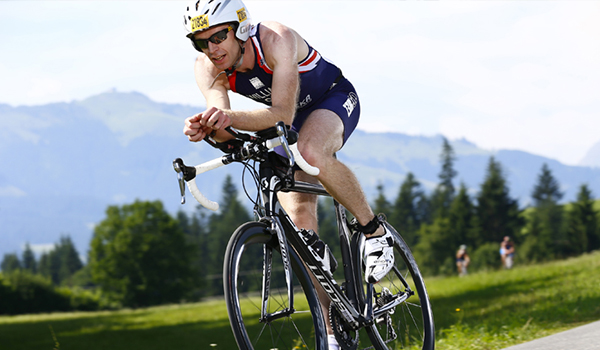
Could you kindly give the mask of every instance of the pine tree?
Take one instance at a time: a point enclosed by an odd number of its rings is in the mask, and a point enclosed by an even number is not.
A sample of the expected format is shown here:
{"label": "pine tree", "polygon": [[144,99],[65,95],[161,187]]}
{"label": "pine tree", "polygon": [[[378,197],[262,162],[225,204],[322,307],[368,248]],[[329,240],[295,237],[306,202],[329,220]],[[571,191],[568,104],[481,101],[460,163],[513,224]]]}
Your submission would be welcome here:
{"label": "pine tree", "polygon": [[469,247],[473,246],[472,234],[475,221],[475,216],[474,207],[465,185],[461,184],[458,194],[454,198],[450,206],[446,217],[437,216],[431,224],[423,224],[418,232],[420,240],[415,247],[415,253],[419,262],[420,266],[422,265],[425,272],[431,274],[454,274],[456,270],[455,263],[455,254],[460,245],[464,244]]}
{"label": "pine tree", "polygon": [[59,242],[54,245],[54,248],[50,251],[42,254],[38,267],[38,272],[44,276],[49,277],[54,285],[59,285],[64,281],[68,281],[78,271],[84,266],[76,249],[69,236],[61,236]]}
{"label": "pine tree", "polygon": [[450,206],[455,194],[455,188],[453,184],[453,179],[456,177],[457,173],[454,169],[454,162],[456,158],[454,151],[452,147],[446,138],[443,138],[442,152],[440,156],[440,160],[442,165],[442,169],[438,175],[440,182],[432,194],[431,199],[433,215],[434,218],[439,217],[446,217]]}
{"label": "pine tree", "polygon": [[558,201],[562,198],[563,194],[560,190],[560,185],[553,175],[547,164],[543,164],[541,172],[538,176],[538,180],[532,192],[532,197],[534,201],[535,209],[533,213],[533,217],[528,226],[527,235],[522,251],[524,258],[533,261],[543,261],[565,256],[569,254],[569,244],[566,234],[563,218],[563,208],[558,205]]}
{"label": "pine tree", "polygon": [[208,220],[207,209],[198,204],[195,211],[189,214],[182,211],[178,211],[177,218],[188,243],[193,247],[190,264],[192,271],[198,276],[196,288],[191,292],[190,297],[194,300],[199,300],[206,292],[206,279],[207,273],[205,267],[208,263],[208,258],[209,250],[206,243],[207,242]]}
{"label": "pine tree", "polygon": [[376,200],[375,198],[374,207],[374,212],[377,214],[382,213],[389,217],[391,214],[392,210],[392,206],[390,202],[386,199],[384,185],[380,183],[379,183],[376,188],[378,194]]}
{"label": "pine tree", "polygon": [[572,208],[568,213],[568,227],[569,249],[571,253],[578,254],[591,251],[600,248],[600,243],[598,219],[598,213],[594,208],[594,202],[591,191],[586,184],[582,184],[577,197],[577,201],[572,204]]}
{"label": "pine tree", "polygon": [[451,237],[454,241],[453,246],[457,247],[464,244],[470,247],[474,246],[473,231],[475,212],[475,208],[469,195],[465,185],[461,184],[458,193],[452,202],[449,211],[449,225]]}
{"label": "pine tree", "polygon": [[61,283],[68,280],[78,271],[83,268],[83,264],[75,247],[70,237],[68,236],[64,236],[60,238],[60,242],[57,248],[57,253],[59,257],[60,263],[60,267],[58,273],[58,282]]}
{"label": "pine tree", "polygon": [[7,273],[17,270],[21,269],[21,263],[16,253],[9,253],[4,255],[2,262],[0,265],[2,272]]}
{"label": "pine tree", "polygon": [[[404,222],[397,223],[401,227],[406,227],[409,232],[416,227],[417,233],[409,236],[409,245],[415,245],[415,252],[426,273],[435,274],[443,273],[447,274],[455,270],[454,264],[455,258],[456,241],[453,235],[449,217],[450,209],[454,199],[455,191],[453,180],[457,173],[454,169],[455,153],[447,139],[443,137],[443,146],[440,158],[442,165],[439,175],[440,182],[432,194],[430,200],[424,200],[425,196],[421,193],[414,193],[413,189],[418,186],[410,183],[409,178],[405,182],[407,187],[405,191],[408,195],[402,196],[402,188],[396,207],[396,217]],[[419,203],[415,204],[415,198],[420,198]],[[416,216],[411,211],[418,213]]]}
{"label": "pine tree", "polygon": [[444,136],[443,141],[443,147],[441,156],[440,156],[442,164],[442,169],[439,175],[440,183],[440,187],[444,188],[446,192],[452,195],[455,193],[455,188],[453,184],[453,180],[458,173],[454,170],[454,162],[456,159],[455,153],[452,147],[446,138]]}
{"label": "pine tree", "polygon": [[29,270],[33,274],[37,273],[37,264],[34,253],[32,251],[29,243],[26,243],[25,249],[23,252],[22,259],[23,267],[25,270]]}
{"label": "pine tree", "polygon": [[427,201],[420,184],[410,171],[401,185],[399,194],[394,204],[393,211],[393,215],[389,219],[390,224],[400,232],[409,246],[412,246],[417,243],[417,233],[422,223],[427,221]]}
{"label": "pine tree", "polygon": [[504,236],[516,237],[523,223],[519,215],[519,210],[517,201],[509,196],[509,190],[502,169],[501,164],[495,160],[493,156],[489,160],[484,181],[477,196],[476,215],[477,225],[474,236],[475,244],[479,246],[484,243],[491,242],[501,242]]}
{"label": "pine tree", "polygon": [[39,273],[46,277],[50,278],[50,279],[54,285],[60,285],[60,275],[61,263],[59,254],[57,252],[57,248],[58,244],[55,244],[53,249],[51,251],[43,253],[40,259],[39,268]]}
{"label": "pine tree", "polygon": [[542,167],[541,172],[538,176],[538,181],[535,186],[532,192],[532,197],[534,200],[535,206],[538,207],[543,206],[548,203],[555,204],[563,198],[563,194],[560,190],[560,186],[557,180],[553,176],[551,171],[545,162]]}

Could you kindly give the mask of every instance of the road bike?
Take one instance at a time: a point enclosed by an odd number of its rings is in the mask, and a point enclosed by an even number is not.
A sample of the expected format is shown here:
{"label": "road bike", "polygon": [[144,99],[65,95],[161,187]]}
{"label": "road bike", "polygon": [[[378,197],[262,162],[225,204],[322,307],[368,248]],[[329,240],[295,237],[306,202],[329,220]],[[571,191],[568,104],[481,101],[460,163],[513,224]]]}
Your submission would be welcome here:
{"label": "road bike", "polygon": [[[180,158],[172,162],[178,177],[183,204],[185,200],[185,183],[197,202],[209,209],[218,211],[218,203],[209,200],[199,190],[196,182],[199,174],[233,163],[242,163],[252,178],[256,189],[256,198],[246,192],[253,205],[257,220],[243,224],[235,230],[229,241],[224,258],[223,278],[225,298],[232,331],[240,349],[327,349],[327,326],[315,286],[322,289],[331,301],[328,313],[330,325],[338,342],[343,349],[434,349],[434,324],[431,306],[423,278],[409,248],[399,233],[380,214],[379,219],[394,236],[395,266],[382,280],[375,284],[367,283],[364,278],[363,259],[364,235],[356,231],[356,221],[349,222],[345,208],[334,200],[342,262],[337,262],[327,245],[312,231],[296,227],[278,201],[277,193],[292,191],[326,196],[330,196],[321,185],[294,180],[295,165],[310,175],[316,176],[320,171],[306,162],[299,152],[296,143],[298,135],[280,122],[274,127],[254,133],[244,133],[230,128],[226,129],[235,139],[219,144],[209,137],[205,138],[208,143],[224,152],[223,156],[196,166],[186,166]],[[343,278],[334,278],[334,272],[339,265],[343,272]],[[273,151],[276,146],[282,147],[287,158]]]}

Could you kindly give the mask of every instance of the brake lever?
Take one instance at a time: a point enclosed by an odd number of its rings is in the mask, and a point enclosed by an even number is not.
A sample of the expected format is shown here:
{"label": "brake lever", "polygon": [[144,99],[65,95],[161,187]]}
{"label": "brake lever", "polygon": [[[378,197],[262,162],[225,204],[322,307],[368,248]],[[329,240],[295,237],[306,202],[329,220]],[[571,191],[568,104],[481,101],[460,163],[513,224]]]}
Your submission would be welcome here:
{"label": "brake lever", "polygon": [[295,159],[289,147],[288,141],[287,138],[288,134],[287,133],[287,129],[285,125],[282,121],[278,122],[277,121],[276,127],[277,133],[282,146],[283,146],[285,152],[288,157],[289,162],[289,166],[292,167],[295,165]]}
{"label": "brake lever", "polygon": [[194,178],[196,174],[196,168],[186,166],[181,158],[178,158],[173,161],[173,167],[177,174],[181,198],[181,204],[185,204],[185,182]]}
{"label": "brake lever", "polygon": [[182,163],[182,160],[178,158],[173,163],[174,170],[177,172],[177,177],[179,185],[180,192],[181,198],[181,205],[185,204],[185,185],[184,180],[183,171],[181,167],[180,162]]}

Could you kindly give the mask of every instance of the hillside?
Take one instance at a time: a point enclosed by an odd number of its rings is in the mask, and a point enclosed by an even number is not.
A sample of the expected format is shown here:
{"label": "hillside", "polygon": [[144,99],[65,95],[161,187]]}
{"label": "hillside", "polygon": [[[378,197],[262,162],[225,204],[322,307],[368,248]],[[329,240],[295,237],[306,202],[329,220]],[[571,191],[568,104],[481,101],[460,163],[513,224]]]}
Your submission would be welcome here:
{"label": "hillside", "polygon": [[[183,207],[179,205],[178,185],[171,163],[174,158],[181,157],[189,164],[198,163],[219,156],[219,152],[204,144],[191,144],[181,133],[184,118],[198,112],[202,107],[158,103],[139,93],[123,93],[111,91],[84,100],[38,106],[18,106],[0,105],[0,240],[0,256],[8,252],[20,252],[25,242],[30,242],[36,249],[58,241],[61,234],[70,234],[82,256],[86,253],[93,225],[103,219],[107,205],[130,203],[136,199],[151,200],[160,199],[172,214],[180,209],[191,210],[195,207],[191,200]],[[356,172],[370,198],[375,196],[377,183],[383,183],[389,194],[388,199],[395,199],[401,182],[408,171],[412,171],[429,191],[437,182],[442,136],[429,137],[390,133],[369,133],[358,130],[338,156]],[[524,206],[543,163],[548,164],[565,192],[565,202],[574,199],[578,186],[587,181],[595,194],[600,194],[600,168],[568,166],[554,160],[519,151],[509,150],[490,151],[481,149],[466,140],[453,140],[451,144],[457,155],[456,167],[458,181],[462,181],[475,193],[483,180],[487,162],[492,154],[504,166],[512,195]],[[210,199],[220,200],[222,177],[229,172],[238,181],[241,167],[233,165],[205,175],[200,186]]]}
{"label": "hillside", "polygon": [[[597,277],[600,272],[600,251],[576,258],[537,265],[516,267],[512,270],[494,271],[461,277],[425,279],[432,304],[436,328],[436,350],[495,350],[539,338],[600,319],[600,291],[597,287]],[[0,316],[0,334],[3,346],[8,349],[49,349],[56,345],[52,336],[65,349],[164,349],[236,349],[228,321],[225,303],[221,298],[198,303],[172,305],[132,310],[128,309],[115,311],[60,313],[14,316]]]}

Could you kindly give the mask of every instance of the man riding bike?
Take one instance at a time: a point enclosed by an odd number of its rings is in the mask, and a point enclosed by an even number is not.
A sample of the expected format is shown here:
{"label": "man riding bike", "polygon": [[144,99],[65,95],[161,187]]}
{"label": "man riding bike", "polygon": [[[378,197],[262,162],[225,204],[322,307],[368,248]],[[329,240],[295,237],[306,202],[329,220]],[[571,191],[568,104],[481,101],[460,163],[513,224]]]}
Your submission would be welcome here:
{"label": "man riding bike", "polygon": [[[360,106],[355,89],[336,66],[325,59],[294,30],[276,22],[264,22],[253,25],[247,7],[239,0],[197,0],[187,6],[184,16],[185,30],[195,49],[202,53],[195,62],[195,76],[197,84],[206,100],[207,110],[185,119],[184,134],[193,142],[201,141],[208,135],[218,142],[225,142],[232,136],[224,130],[228,125],[240,130],[257,131],[271,127],[281,120],[299,133],[298,148],[308,163],[320,169],[320,174],[315,178],[301,171],[296,172],[296,179],[309,182],[320,182],[332,196],[353,214],[358,223],[358,230],[365,234],[366,279],[373,284],[388,273],[394,262],[391,234],[381,224],[372,211],[357,179],[351,171],[335,157],[355,128],[359,120]],[[317,212],[317,196],[291,192],[280,194],[280,201],[297,227],[318,231]],[[265,104],[265,108],[249,111],[232,110],[228,96],[229,90]],[[317,287],[323,308],[328,311],[328,297]],[[337,349],[334,336],[330,336],[330,349]],[[327,321],[329,335],[333,333]]]}

